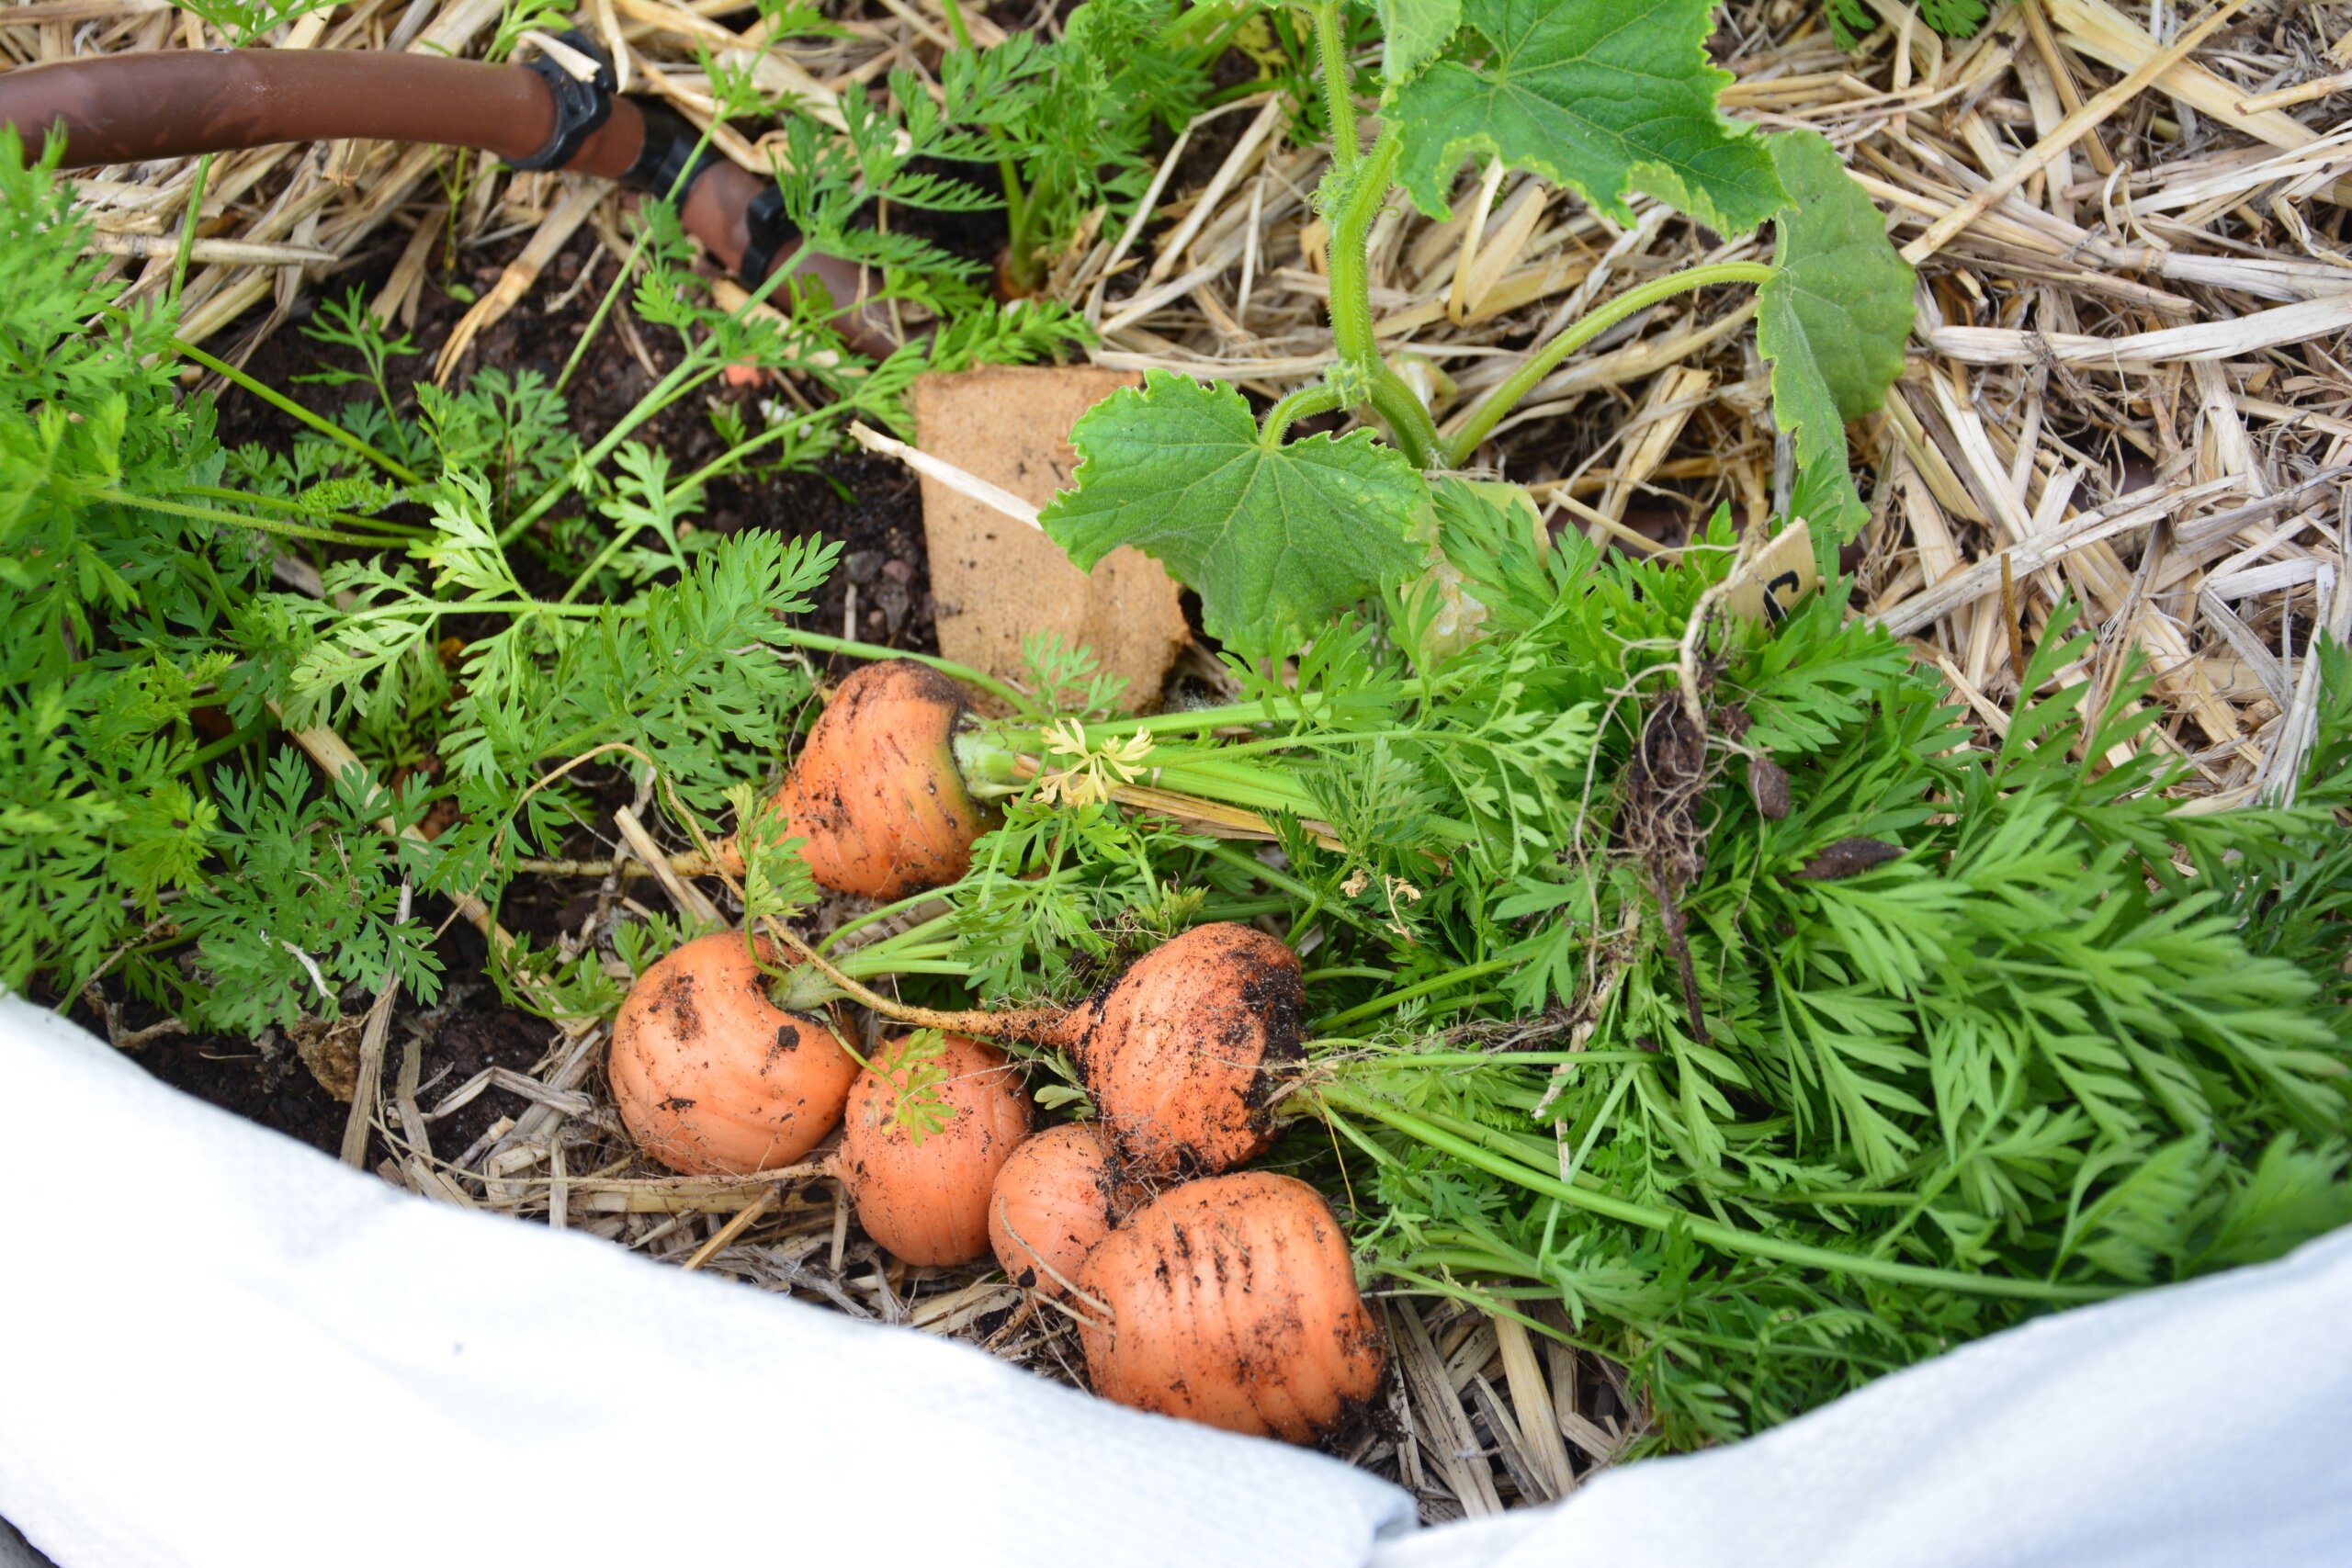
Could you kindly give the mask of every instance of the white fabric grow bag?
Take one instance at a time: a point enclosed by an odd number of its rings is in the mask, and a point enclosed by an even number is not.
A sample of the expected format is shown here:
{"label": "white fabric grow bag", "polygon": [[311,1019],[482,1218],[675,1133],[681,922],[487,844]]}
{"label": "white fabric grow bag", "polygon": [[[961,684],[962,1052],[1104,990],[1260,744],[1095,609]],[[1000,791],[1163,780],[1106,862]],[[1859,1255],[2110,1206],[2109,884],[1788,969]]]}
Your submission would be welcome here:
{"label": "white fabric grow bag", "polygon": [[2352,1564],[2352,1233],[2331,1237],[2278,1264],[2052,1318],[1960,1350],[1739,1447],[1613,1472],[1555,1507],[1419,1531],[1403,1493],[1327,1458],[1123,1411],[1025,1375],[969,1348],[655,1265],[598,1241],[428,1203],[167,1088],[51,1014],[0,998],[0,1190],[9,1197],[8,1275],[0,1278],[0,1511],[63,1568],[558,1562],[1059,1564],[1198,1563],[1221,1568],[1804,1565]]}

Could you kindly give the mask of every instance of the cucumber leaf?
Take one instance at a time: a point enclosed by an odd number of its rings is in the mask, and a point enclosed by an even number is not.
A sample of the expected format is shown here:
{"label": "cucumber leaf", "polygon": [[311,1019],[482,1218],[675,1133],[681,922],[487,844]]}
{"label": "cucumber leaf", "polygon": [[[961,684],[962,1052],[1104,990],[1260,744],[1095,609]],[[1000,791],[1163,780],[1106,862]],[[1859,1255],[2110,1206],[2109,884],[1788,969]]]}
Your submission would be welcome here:
{"label": "cucumber leaf", "polygon": [[1462,23],[1462,0],[1375,0],[1383,38],[1383,74],[1385,84],[1385,96],[1392,95],[1418,75],[1441,55]]}
{"label": "cucumber leaf", "polygon": [[1072,489],[1059,493],[1040,517],[1045,531],[1084,570],[1124,544],[1156,557],[1201,596],[1204,626],[1218,639],[1254,655],[1287,654],[1340,608],[1420,570],[1423,550],[1408,537],[1427,487],[1409,459],[1360,430],[1338,440],[1325,434],[1271,447],[1262,444],[1248,404],[1237,389],[1153,370],[1142,390],[1123,389],[1088,412],[1071,435],[1080,460]]}
{"label": "cucumber leaf", "polygon": [[1803,491],[1814,493],[1815,525],[1847,519],[1815,534],[1845,536],[1860,504],[1849,473],[1844,423],[1882,407],[1886,389],[1900,372],[1914,315],[1914,270],[1893,247],[1877,207],[1846,172],[1836,150],[1815,131],[1791,131],[1764,138],[1792,205],[1776,216],[1776,275],[1759,289],[1758,347],[1772,363],[1770,380],[1775,423],[1793,442]]}
{"label": "cucumber leaf", "polygon": [[1761,139],[1723,118],[1714,101],[1730,74],[1709,64],[1703,44],[1713,22],[1711,0],[1462,0],[1462,19],[1484,43],[1458,51],[1396,91],[1393,113],[1404,142],[1399,177],[1423,212],[1444,216],[1452,178],[1466,156],[1487,152],[1572,188],[1616,223],[1633,221],[1624,198],[1632,188],[1647,192],[1721,231],[1745,232],[1786,203]]}

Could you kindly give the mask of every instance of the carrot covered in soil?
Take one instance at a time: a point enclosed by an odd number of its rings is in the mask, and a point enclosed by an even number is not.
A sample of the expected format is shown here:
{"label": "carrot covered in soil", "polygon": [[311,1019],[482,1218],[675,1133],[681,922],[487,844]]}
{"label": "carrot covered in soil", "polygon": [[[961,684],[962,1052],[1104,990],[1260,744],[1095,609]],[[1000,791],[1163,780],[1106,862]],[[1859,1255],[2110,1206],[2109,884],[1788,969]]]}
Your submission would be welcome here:
{"label": "carrot covered in soil", "polygon": [[[812,728],[792,773],[772,799],[789,822],[781,831],[805,840],[801,853],[820,886],[886,900],[958,880],[969,869],[972,843],[987,827],[986,812],[967,787],[953,745],[967,711],[961,690],[947,676],[913,660],[890,660],[862,666],[847,678]],[[718,861],[736,875],[742,872],[741,849],[731,838],[718,845]]]}
{"label": "carrot covered in soil", "polygon": [[1212,922],[1189,930],[1130,965],[1118,978],[1075,1009],[948,1011],[905,1006],[869,990],[804,946],[801,953],[847,996],[899,1021],[965,1034],[1065,1048],[1076,1060],[1121,1158],[1139,1176],[1165,1178],[1220,1173],[1263,1152],[1272,1136],[1272,1102],[1283,1069],[1302,1059],[1303,981],[1298,959],[1283,943],[1252,928],[1234,922]]}
{"label": "carrot covered in soil", "polygon": [[1072,1122],[1047,1129],[1018,1146],[998,1175],[989,1204],[989,1238],[998,1262],[1013,1283],[1051,1297],[1061,1297],[1089,1254],[1126,1213],[1149,1200],[1148,1190],[1125,1174],[1109,1140],[1099,1122]]}
{"label": "carrot covered in soil", "polygon": [[[977,1260],[989,1250],[989,1198],[999,1172],[1031,1130],[1029,1102],[1019,1074],[1001,1052],[970,1039],[948,1033],[937,1056],[920,1066],[909,1064],[908,1038],[887,1043],[852,1087],[840,1167],[862,1228],[889,1253],[912,1265],[955,1265]],[[943,1125],[917,1135],[899,1117],[900,1102],[914,1088],[903,1078],[944,1075],[929,1090],[952,1113]]]}
{"label": "carrot covered in soil", "polygon": [[[769,998],[766,978],[742,932],[716,932],[686,942],[648,968],[632,987],[615,1021],[608,1072],[624,1123],[646,1156],[684,1175],[744,1174],[792,1164],[837,1126],[858,1066],[824,1020],[779,1009]],[[760,938],[759,957],[774,960],[775,947]]]}
{"label": "carrot covered in soil", "polygon": [[1125,1404],[1242,1433],[1307,1442],[1336,1428],[1378,1393],[1386,1365],[1386,1346],[1357,1288],[1349,1246],[1336,1218],[1313,1187],[1289,1177],[1253,1171],[1196,1180],[1168,1192],[1136,1213],[1092,1250],[1075,1278],[1084,1305],[1079,1327],[1091,1382],[1097,1394]]}
{"label": "carrot covered in soil", "polygon": [[1261,1154],[1273,1137],[1271,1098],[1279,1084],[1275,1070],[1300,1060],[1304,993],[1299,959],[1284,943],[1250,926],[1222,921],[1194,928],[1136,961],[1117,980],[1071,1014],[1072,1047],[1096,1106],[1124,1156],[1140,1171],[1161,1177],[1224,1172]]}

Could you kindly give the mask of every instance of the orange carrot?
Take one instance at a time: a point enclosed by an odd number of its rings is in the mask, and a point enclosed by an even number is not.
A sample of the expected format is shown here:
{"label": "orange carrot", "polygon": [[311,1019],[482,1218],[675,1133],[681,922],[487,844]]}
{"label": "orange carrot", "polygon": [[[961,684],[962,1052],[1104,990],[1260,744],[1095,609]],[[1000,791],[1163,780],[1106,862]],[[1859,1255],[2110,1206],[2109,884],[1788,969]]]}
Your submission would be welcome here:
{"label": "orange carrot", "polygon": [[969,1039],[946,1034],[934,1066],[944,1077],[932,1090],[952,1113],[944,1125],[918,1136],[898,1118],[912,1073],[904,1037],[886,1043],[852,1088],[841,1165],[862,1228],[889,1253],[913,1265],[950,1265],[973,1261],[988,1252],[989,1196],[999,1172],[1030,1129],[1029,1101],[1018,1074],[1001,1052]]}
{"label": "orange carrot", "polygon": [[1075,1278],[1085,1304],[1080,1329],[1090,1381],[1098,1394],[1118,1403],[1235,1431],[1306,1442],[1333,1430],[1379,1393],[1386,1363],[1385,1345],[1357,1289],[1349,1247],[1336,1219],[1313,1188],[1292,1178],[1253,1171],[1196,1180],[1168,1192],[1136,1213],[1092,1250]]}
{"label": "orange carrot", "polygon": [[1283,943],[1246,925],[1220,921],[1191,930],[1133,964],[1115,983],[1074,1011],[1064,1027],[1101,1115],[1123,1155],[1138,1171],[1162,1177],[1226,1171],[1261,1154],[1272,1140],[1271,1096],[1278,1085],[1272,1071],[1299,1059],[1303,987],[1298,959]]}
{"label": "orange carrot", "polygon": [[[847,678],[812,728],[793,772],[773,799],[789,822],[782,832],[805,839],[802,855],[820,886],[887,900],[955,881],[969,869],[971,843],[986,827],[985,811],[967,793],[952,745],[966,711],[961,691],[947,676],[911,660],[891,660],[863,666]],[[743,868],[740,846],[731,839],[719,845],[718,862],[739,875]]]}
{"label": "orange carrot", "polygon": [[[633,986],[614,1024],[608,1071],[624,1122],[646,1156],[685,1174],[743,1174],[791,1164],[837,1126],[858,1066],[823,1020],[778,1009],[769,999],[765,979],[742,932],[718,932],[687,942],[649,967]],[[760,956],[773,959],[774,947],[761,938]]]}
{"label": "orange carrot", "polygon": [[1101,1126],[1091,1122],[1062,1124],[1036,1134],[1016,1148],[996,1178],[989,1208],[989,1238],[997,1260],[1014,1283],[1058,1298],[1085,1258],[1125,1213],[1149,1198],[1148,1190],[1124,1176]]}
{"label": "orange carrot", "polygon": [[1077,1061],[1119,1156],[1136,1176],[1160,1179],[1221,1172],[1261,1154],[1272,1139],[1272,1107],[1282,1071],[1301,1059],[1302,976],[1297,958],[1283,943],[1248,926],[1217,921],[1190,930],[1133,964],[1115,981],[1076,1008],[948,1011],[909,1006],[864,987],[804,943],[797,950],[846,995],[899,1021],[964,1034],[1065,1047]]}

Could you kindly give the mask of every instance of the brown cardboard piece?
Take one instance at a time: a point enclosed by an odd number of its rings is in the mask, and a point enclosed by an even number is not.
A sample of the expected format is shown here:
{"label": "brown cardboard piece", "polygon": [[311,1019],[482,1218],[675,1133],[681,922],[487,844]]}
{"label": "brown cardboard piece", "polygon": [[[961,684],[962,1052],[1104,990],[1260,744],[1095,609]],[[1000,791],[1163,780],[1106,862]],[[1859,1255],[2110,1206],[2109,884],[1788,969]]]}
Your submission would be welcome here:
{"label": "brown cardboard piece", "polygon": [[[942,656],[1003,677],[1024,681],[1023,637],[1051,630],[1070,645],[1091,648],[1103,670],[1127,678],[1126,702],[1141,711],[1155,708],[1167,673],[1188,636],[1176,584],[1158,562],[1130,547],[1119,548],[1085,574],[1045,535],[925,477],[921,482],[935,622]],[[913,387],[913,410],[922,450],[1041,507],[1069,482],[1078,462],[1068,438],[1080,414],[1117,389],[1141,385],[1140,376],[1090,367],[984,367],[951,375],[923,375]]]}
{"label": "brown cardboard piece", "polygon": [[1815,563],[1807,522],[1799,519],[1768,542],[1741,581],[1733,587],[1726,603],[1734,615],[1749,619],[1768,617],[1774,625],[1785,618],[1796,604],[1821,585]]}

